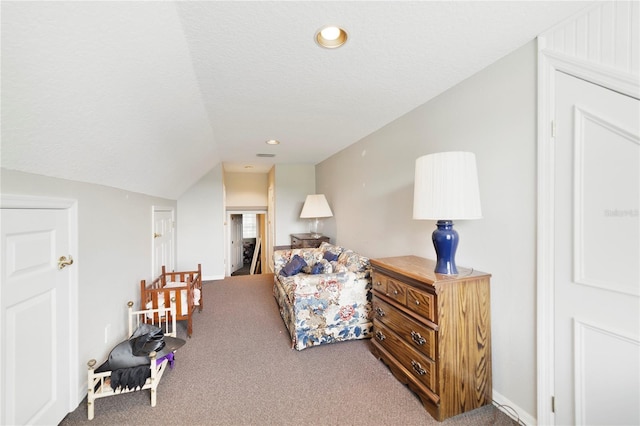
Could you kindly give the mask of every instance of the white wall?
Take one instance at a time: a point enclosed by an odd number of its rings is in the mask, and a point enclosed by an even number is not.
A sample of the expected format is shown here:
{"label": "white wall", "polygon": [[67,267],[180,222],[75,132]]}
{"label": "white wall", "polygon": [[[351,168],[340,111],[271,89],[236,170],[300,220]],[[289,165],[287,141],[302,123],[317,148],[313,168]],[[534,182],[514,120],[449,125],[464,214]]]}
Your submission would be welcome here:
{"label": "white wall", "polygon": [[207,280],[224,278],[225,274],[224,225],[223,178],[222,165],[219,164],[197,182],[178,199],[177,242],[177,249],[178,257],[177,270],[191,270],[201,263],[203,279]]}
{"label": "white wall", "polygon": [[299,217],[305,200],[307,195],[311,194],[315,194],[315,169],[314,165],[303,164],[305,165],[275,165],[275,246],[291,244],[290,234],[295,233],[304,233],[309,232],[309,227],[308,222]]}
{"label": "white wall", "polygon": [[[70,253],[75,261],[73,267],[78,268],[79,364],[78,369],[80,396],[86,395],[86,362],[93,358],[100,363],[105,360],[114,345],[127,338],[128,325],[126,303],[131,300],[138,306],[140,298],[140,279],[150,279],[152,259],[152,206],[157,205],[175,207],[176,203],[172,200],[157,198],[104,186],[84,183],[1,169],[1,193],[8,194],[38,196],[78,200],[78,253]],[[105,344],[105,326],[111,324],[109,340]]]}
{"label": "white wall", "polygon": [[472,267],[492,274],[491,289],[493,364],[493,388],[520,412],[521,417],[535,418],[536,408],[535,306],[536,148],[536,44],[531,42],[463,82],[318,165],[316,171],[317,191],[326,194],[334,213],[334,220],[325,225],[325,232],[335,235],[337,242],[370,257],[378,257],[413,254],[435,259],[431,236],[435,222],[412,220],[414,167],[415,159],[424,154],[454,150],[473,151],[477,156],[483,219],[456,223],[460,238],[456,261],[459,266]]}

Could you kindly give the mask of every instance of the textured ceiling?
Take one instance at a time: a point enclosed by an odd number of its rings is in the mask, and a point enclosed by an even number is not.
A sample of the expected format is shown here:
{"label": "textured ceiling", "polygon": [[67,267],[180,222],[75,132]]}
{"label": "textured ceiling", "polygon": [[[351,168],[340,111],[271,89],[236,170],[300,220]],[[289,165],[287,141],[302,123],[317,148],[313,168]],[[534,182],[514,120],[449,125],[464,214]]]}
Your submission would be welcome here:
{"label": "textured ceiling", "polygon": [[[221,161],[228,171],[266,170],[275,163],[317,163],[380,128],[528,42],[553,25],[587,6],[588,2],[557,1],[551,2],[453,1],[253,2],[231,1],[17,2],[1,1],[2,62],[2,167],[98,184],[174,199]],[[348,44],[337,50],[322,49],[314,43],[314,31],[327,24],[339,24],[349,32]],[[278,146],[267,146],[264,141],[274,138],[283,142]],[[258,158],[255,154],[275,154],[275,158]]]}

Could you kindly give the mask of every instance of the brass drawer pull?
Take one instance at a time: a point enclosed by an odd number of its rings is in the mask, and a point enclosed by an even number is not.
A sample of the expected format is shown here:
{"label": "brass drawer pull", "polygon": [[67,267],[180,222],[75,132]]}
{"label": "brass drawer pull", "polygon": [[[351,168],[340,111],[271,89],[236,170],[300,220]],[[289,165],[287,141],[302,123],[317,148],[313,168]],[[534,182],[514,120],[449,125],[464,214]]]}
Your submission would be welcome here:
{"label": "brass drawer pull", "polygon": [[418,345],[424,345],[426,342],[426,340],[418,333],[414,331],[411,331],[411,337],[414,342]]}
{"label": "brass drawer pull", "polygon": [[375,309],[378,316],[381,317],[382,317],[386,315],[385,311],[381,308],[380,307],[376,307]]}
{"label": "brass drawer pull", "polygon": [[383,341],[387,338],[386,337],[381,331],[377,331],[376,334],[377,339],[381,341]]}
{"label": "brass drawer pull", "polygon": [[420,375],[424,375],[426,374],[426,370],[423,369],[420,363],[417,362],[412,360],[411,363],[412,366],[415,372]]}
{"label": "brass drawer pull", "polygon": [[382,286],[382,283],[380,281],[376,281],[376,285],[378,286]]}
{"label": "brass drawer pull", "polygon": [[398,290],[394,290],[393,293],[396,297],[398,294]]}
{"label": "brass drawer pull", "polygon": [[419,300],[415,300],[415,304],[418,305],[420,305],[420,301]]}

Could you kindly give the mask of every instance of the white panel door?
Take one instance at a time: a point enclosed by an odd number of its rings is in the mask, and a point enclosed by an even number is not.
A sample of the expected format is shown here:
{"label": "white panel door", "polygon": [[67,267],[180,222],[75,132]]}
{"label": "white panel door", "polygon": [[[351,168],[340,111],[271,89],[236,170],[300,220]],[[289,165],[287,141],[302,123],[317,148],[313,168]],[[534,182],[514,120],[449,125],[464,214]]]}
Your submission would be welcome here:
{"label": "white panel door", "polygon": [[555,413],[557,425],[640,425],[640,214],[640,101],[557,71],[556,76],[555,252]]}
{"label": "white panel door", "polygon": [[174,217],[173,210],[153,210],[153,224],[154,228],[153,239],[153,277],[158,277],[161,273],[161,267],[164,265],[167,271],[175,271],[174,258]]}
{"label": "white panel door", "polygon": [[2,406],[0,424],[57,424],[64,418],[70,405],[70,387],[77,385],[70,383],[71,340],[70,335],[69,303],[70,283],[69,269],[76,266],[72,265],[59,269],[59,260],[62,255],[70,259],[68,212],[63,209],[2,209],[2,281],[0,295],[1,325],[0,352],[1,385],[0,398]]}

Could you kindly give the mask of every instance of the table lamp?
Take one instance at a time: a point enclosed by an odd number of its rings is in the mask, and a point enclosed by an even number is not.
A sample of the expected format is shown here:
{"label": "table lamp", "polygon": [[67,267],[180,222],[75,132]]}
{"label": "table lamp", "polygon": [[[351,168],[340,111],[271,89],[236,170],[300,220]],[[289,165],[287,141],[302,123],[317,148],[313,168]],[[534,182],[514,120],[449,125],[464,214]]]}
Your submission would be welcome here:
{"label": "table lamp", "polygon": [[482,217],[475,154],[468,152],[443,152],[423,156],[416,159],[415,173],[413,218],[420,220],[437,220],[437,229],[431,234],[437,257],[435,273],[454,275],[458,273],[455,261],[455,255],[459,240],[457,231],[453,229],[453,220],[478,219]]}
{"label": "table lamp", "polygon": [[313,195],[307,195],[300,217],[310,219],[310,232],[313,238],[318,238],[322,236],[322,218],[328,217],[332,217],[333,215],[324,194],[315,194]]}

